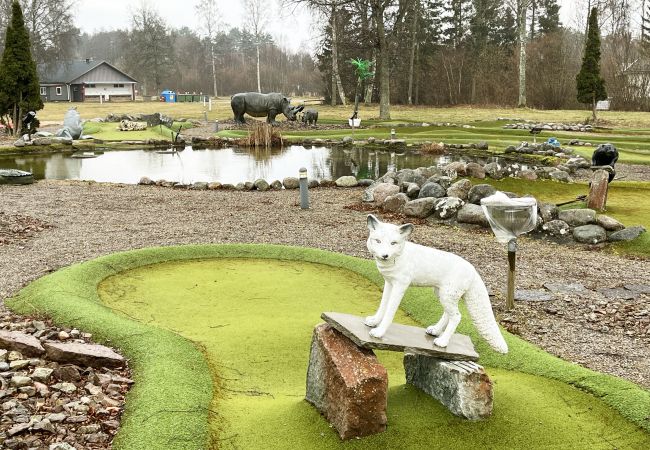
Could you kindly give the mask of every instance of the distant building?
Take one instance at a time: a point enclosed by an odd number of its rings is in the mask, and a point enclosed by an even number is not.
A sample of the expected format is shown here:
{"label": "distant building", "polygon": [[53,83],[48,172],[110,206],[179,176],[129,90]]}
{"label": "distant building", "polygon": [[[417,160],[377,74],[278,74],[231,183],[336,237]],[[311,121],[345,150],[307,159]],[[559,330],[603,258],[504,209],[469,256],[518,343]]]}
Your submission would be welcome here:
{"label": "distant building", "polygon": [[94,61],[90,59],[79,61],[69,61],[54,65],[39,66],[40,89],[41,97],[44,102],[58,101],[63,102],[100,102],[100,95],[102,101],[134,101],[136,80],[105,61]]}

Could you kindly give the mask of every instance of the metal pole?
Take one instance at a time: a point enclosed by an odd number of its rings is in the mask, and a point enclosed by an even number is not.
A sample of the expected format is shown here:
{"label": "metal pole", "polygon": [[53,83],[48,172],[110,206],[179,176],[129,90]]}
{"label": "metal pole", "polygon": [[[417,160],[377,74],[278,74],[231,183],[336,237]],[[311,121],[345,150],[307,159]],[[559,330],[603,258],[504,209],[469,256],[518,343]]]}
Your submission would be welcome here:
{"label": "metal pole", "polygon": [[208,120],[208,112],[206,111],[204,111],[204,121],[207,122]]}
{"label": "metal pole", "polygon": [[509,264],[508,279],[508,283],[506,305],[506,310],[510,310],[514,309],[515,305],[514,301],[515,283],[515,271],[517,243],[516,239],[511,239],[508,244],[508,260]]}
{"label": "metal pole", "polygon": [[215,132],[217,132],[218,134],[219,130],[219,120],[215,120]]}
{"label": "metal pole", "polygon": [[301,209],[309,209],[309,203],[308,184],[307,169],[302,167],[299,171],[300,198],[301,202]]}

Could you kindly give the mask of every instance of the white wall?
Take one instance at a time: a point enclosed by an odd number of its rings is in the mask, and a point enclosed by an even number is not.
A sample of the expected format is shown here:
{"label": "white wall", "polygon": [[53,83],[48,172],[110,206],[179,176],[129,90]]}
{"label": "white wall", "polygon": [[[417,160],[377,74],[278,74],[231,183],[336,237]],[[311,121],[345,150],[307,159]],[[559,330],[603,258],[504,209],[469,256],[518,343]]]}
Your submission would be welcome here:
{"label": "white wall", "polygon": [[113,84],[96,84],[94,88],[85,87],[85,97],[91,96],[108,95],[109,97],[114,96],[131,96],[133,92],[131,84],[124,84],[124,87],[114,87]]}

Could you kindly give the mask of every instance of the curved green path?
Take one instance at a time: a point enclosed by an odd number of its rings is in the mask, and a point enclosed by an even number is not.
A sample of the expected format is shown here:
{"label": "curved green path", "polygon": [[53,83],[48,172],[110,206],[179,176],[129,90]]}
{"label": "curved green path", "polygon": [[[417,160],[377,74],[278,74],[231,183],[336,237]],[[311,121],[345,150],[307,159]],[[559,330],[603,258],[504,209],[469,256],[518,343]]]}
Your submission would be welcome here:
{"label": "curved green path", "polygon": [[[650,415],[650,393],[626,381],[593,372],[559,360],[513,336],[506,336],[512,352],[504,357],[494,353],[472,336],[495,384],[495,412],[488,421],[470,422],[456,418],[431,398],[404,383],[400,353],[379,353],[389,372],[389,430],[380,435],[344,443],[312,407],[302,400],[311,332],[323,309],[366,314],[377,306],[381,283],[372,262],[320,251],[287,247],[234,245],[230,246],[192,246],[141,250],[108,256],[63,270],[35,282],[8,303],[14,310],[47,313],[60,323],[74,323],[119,348],[131,359],[136,385],[130,393],[121,431],[115,442],[115,449],[195,449],[211,446],[223,448],[525,448],[649,448],[650,435],[637,426],[650,428],[644,419]],[[410,289],[403,307],[420,323],[430,323],[437,312],[428,289]],[[600,397],[602,401],[565,383],[572,383]],[[461,332],[473,334],[473,327],[464,322]],[[413,321],[403,314],[399,322]]]}

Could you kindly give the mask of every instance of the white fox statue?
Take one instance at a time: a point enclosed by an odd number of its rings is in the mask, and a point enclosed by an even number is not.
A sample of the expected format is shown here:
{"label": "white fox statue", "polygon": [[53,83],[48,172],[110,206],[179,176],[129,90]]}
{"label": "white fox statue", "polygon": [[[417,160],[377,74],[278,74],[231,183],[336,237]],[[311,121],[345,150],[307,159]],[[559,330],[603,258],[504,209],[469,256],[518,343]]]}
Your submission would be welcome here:
{"label": "white fox statue", "polygon": [[408,242],[408,239],[414,228],[412,224],[398,226],[381,222],[374,215],[369,215],[367,221],[370,234],[366,245],[374,258],[378,269],[385,281],[381,302],[376,314],[365,319],[365,324],[372,328],[370,335],[376,338],[382,338],[391,324],[404,294],[410,285],[432,287],[444,310],[441,319],[434,325],[427,327],[426,333],[437,337],[433,342],[436,346],[446,348],[462,317],[458,307],[459,299],[464,298],[471,318],[479,333],[499,353],[508,353],[508,347],[501,333],[493,313],[487,290],[478,272],[468,261],[454,254]]}

